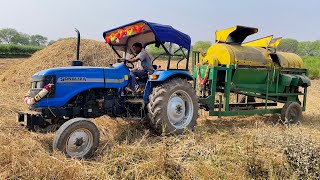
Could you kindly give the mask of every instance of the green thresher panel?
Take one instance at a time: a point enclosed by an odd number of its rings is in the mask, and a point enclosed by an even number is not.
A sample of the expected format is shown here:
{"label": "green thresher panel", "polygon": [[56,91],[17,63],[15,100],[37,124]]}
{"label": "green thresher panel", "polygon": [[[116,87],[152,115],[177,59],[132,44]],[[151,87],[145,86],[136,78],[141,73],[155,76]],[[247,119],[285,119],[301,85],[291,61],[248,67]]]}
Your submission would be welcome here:
{"label": "green thresher panel", "polygon": [[[270,70],[263,68],[257,68],[251,67],[253,68],[241,68],[235,69],[232,80],[233,84],[233,87],[237,87],[240,90],[259,93],[265,93],[267,90],[267,84],[269,85],[268,90],[270,92],[275,92],[277,80],[277,76],[279,72],[279,70],[278,69],[272,70]],[[269,76],[269,83],[268,83],[267,82],[268,78]],[[277,87],[280,88],[282,91],[282,87]],[[269,70],[269,75],[268,76],[268,72]]]}
{"label": "green thresher panel", "polygon": [[236,69],[233,76],[232,81],[235,84],[265,84],[267,79],[267,73],[266,69]]}

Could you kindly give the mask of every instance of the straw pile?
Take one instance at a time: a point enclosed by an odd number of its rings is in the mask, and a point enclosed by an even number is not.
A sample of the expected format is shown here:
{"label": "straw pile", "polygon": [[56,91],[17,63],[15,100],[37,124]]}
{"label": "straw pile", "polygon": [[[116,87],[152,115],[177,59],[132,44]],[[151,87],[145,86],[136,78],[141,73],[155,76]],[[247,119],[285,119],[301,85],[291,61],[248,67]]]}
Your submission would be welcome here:
{"label": "straw pile", "polygon": [[[13,65],[2,74],[0,76],[0,88],[3,90],[0,94],[0,99],[3,100],[0,104],[0,107],[4,107],[12,109],[23,109],[27,107],[24,104],[22,98],[26,94],[30,87],[31,77],[36,72],[46,69],[56,67],[70,66],[72,60],[76,59],[76,40],[74,39],[65,40],[59,41],[36,53],[30,58],[19,64]],[[80,58],[83,62],[85,66],[109,66],[109,64],[115,62],[116,57],[113,51],[104,43],[92,40],[81,39],[80,54]],[[5,104],[2,102],[5,101]]]}

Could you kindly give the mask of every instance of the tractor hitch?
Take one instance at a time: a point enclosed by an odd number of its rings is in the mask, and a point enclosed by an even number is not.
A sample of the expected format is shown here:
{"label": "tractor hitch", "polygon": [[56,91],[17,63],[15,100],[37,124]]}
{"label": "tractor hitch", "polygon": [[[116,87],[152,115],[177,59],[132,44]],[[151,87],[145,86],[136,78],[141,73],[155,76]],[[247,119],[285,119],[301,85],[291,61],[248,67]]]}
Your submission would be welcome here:
{"label": "tractor hitch", "polygon": [[20,125],[24,126],[29,130],[33,130],[34,125],[43,126],[45,125],[45,121],[40,112],[30,111],[27,111],[23,112],[18,112],[17,116],[17,120]]}

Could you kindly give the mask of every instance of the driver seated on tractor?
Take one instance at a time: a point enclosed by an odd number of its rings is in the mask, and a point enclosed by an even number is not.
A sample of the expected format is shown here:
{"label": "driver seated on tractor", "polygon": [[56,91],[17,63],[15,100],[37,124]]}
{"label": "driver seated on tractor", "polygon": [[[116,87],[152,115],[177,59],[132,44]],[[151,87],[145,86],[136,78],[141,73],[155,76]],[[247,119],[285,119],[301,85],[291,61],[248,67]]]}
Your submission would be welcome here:
{"label": "driver seated on tractor", "polygon": [[136,55],[137,56],[127,61],[134,63],[140,61],[141,65],[142,68],[137,69],[133,70],[130,71],[130,80],[129,87],[127,87],[125,88],[127,92],[131,92],[133,93],[135,92],[136,78],[137,77],[139,78],[144,76],[148,76],[148,73],[152,74],[154,71],[154,69],[152,65],[152,56],[143,48],[141,43],[137,42],[132,45],[132,49]]}

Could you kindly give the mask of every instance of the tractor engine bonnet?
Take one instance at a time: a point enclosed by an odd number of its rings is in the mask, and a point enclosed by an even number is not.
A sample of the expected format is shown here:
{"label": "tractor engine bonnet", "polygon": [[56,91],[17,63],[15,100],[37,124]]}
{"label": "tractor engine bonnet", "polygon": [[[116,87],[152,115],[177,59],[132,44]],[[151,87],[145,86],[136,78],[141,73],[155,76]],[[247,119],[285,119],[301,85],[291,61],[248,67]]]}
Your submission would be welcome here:
{"label": "tractor engine bonnet", "polygon": [[[257,32],[259,32],[257,28],[246,27],[242,26],[237,26],[235,27],[222,30],[216,32],[216,43],[211,46],[204,57],[200,59],[200,63],[207,63],[214,66],[223,65],[235,65],[258,66],[273,66],[271,65],[279,66],[285,68],[304,68],[303,60],[297,55],[293,53],[281,52],[271,52],[270,42],[273,36],[267,36],[267,37],[245,43],[243,44],[244,39],[248,36]],[[276,46],[273,47],[275,50]],[[276,62],[278,64],[273,64]]]}

